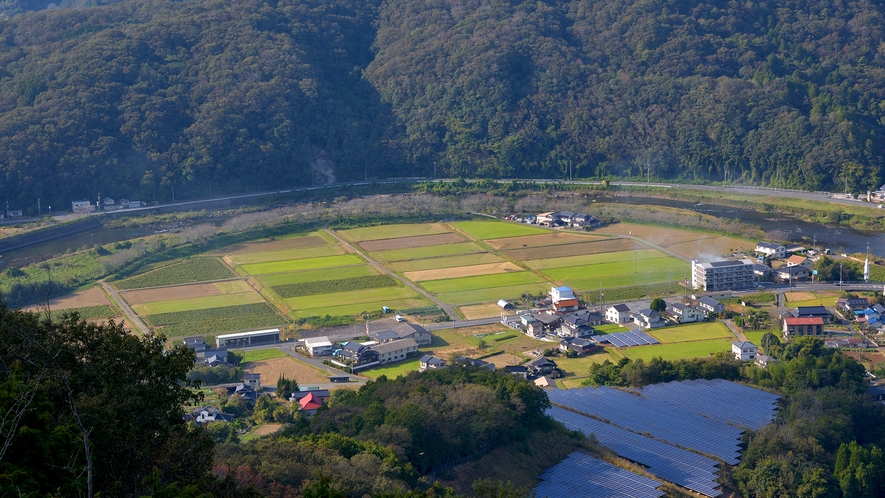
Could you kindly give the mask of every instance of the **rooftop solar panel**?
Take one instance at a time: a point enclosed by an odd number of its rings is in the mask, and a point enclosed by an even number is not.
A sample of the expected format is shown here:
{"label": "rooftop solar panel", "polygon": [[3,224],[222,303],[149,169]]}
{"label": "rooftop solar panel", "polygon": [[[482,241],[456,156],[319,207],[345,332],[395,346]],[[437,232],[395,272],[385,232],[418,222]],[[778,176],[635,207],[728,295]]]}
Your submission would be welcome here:
{"label": "rooftop solar panel", "polygon": [[535,496],[551,498],[593,497],[608,498],[632,497],[641,498],[656,498],[664,495],[664,492],[656,489],[661,484],[654,480],[615,466],[582,453],[574,452],[558,464],[546,470],[540,477],[543,481],[535,488]]}

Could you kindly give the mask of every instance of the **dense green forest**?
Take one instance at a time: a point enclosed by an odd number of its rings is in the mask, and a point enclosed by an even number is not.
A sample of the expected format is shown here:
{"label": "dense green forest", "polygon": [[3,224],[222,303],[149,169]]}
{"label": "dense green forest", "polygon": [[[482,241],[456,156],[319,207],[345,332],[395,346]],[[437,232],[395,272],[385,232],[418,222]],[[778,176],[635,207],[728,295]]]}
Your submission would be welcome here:
{"label": "dense green forest", "polygon": [[5,1],[0,34],[0,185],[12,206],[36,212],[36,200],[63,206],[73,199],[106,196],[160,201],[340,180],[414,175],[564,177],[569,169],[578,177],[622,176],[756,183],[781,187],[864,191],[885,179],[885,50],[882,3],[857,0],[843,2],[593,1],[490,2],[485,0],[311,0],[195,2],[64,0],[60,9],[33,11],[48,6],[46,0]]}

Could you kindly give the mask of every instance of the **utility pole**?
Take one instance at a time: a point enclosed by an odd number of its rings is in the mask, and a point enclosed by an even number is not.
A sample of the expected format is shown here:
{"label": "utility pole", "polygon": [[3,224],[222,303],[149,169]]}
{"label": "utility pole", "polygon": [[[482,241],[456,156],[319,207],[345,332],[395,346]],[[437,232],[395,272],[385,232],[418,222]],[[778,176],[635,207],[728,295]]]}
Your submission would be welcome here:
{"label": "utility pole", "polygon": [[38,216],[42,217],[41,201],[42,200],[38,198]]}
{"label": "utility pole", "polygon": [[97,198],[96,212],[101,212],[101,195],[99,191]]}
{"label": "utility pole", "polygon": [[175,197],[174,188],[174,184],[171,185],[172,193],[172,200],[174,204],[175,202]]}

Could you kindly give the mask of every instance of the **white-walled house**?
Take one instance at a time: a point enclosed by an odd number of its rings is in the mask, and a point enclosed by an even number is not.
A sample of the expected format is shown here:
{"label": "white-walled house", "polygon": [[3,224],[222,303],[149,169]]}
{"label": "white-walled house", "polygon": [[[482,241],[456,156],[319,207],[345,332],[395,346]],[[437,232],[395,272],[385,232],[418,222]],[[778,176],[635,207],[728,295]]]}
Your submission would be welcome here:
{"label": "white-walled house", "polygon": [[681,303],[674,303],[670,305],[669,311],[676,318],[680,324],[697,322],[705,320],[706,312],[689,305]]}
{"label": "white-walled house", "polygon": [[617,304],[606,309],[606,315],[605,313],[606,320],[612,323],[628,323],[633,321],[630,309],[626,304]]}
{"label": "white-walled house", "polygon": [[757,347],[750,342],[743,341],[745,342],[732,342],[732,351],[736,359],[742,361],[751,361],[755,360],[757,353]]}

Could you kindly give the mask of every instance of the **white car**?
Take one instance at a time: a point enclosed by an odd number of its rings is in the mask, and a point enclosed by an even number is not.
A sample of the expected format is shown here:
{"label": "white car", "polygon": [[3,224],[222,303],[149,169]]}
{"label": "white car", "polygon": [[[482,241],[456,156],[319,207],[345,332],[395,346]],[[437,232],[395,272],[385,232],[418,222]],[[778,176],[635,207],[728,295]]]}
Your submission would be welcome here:
{"label": "white car", "polygon": [[404,317],[400,315],[396,315],[395,318],[396,321],[399,322],[403,322],[405,321]]}

